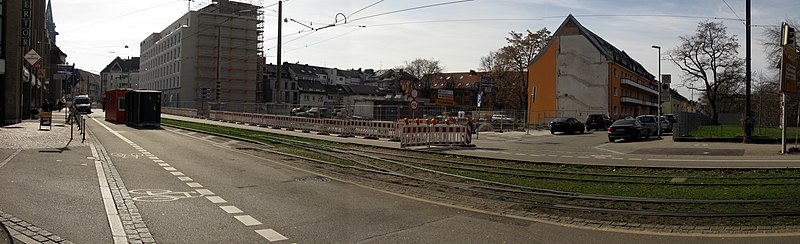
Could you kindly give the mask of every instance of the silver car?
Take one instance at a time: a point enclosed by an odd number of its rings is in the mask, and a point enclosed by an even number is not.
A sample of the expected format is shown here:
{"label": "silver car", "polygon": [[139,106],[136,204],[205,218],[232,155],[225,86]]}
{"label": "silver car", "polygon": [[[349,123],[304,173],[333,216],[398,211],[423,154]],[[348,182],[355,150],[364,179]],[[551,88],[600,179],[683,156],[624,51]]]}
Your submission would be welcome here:
{"label": "silver car", "polygon": [[658,133],[657,117],[654,115],[641,115],[636,117],[636,121],[637,119],[642,125],[646,127],[651,135],[654,135]]}

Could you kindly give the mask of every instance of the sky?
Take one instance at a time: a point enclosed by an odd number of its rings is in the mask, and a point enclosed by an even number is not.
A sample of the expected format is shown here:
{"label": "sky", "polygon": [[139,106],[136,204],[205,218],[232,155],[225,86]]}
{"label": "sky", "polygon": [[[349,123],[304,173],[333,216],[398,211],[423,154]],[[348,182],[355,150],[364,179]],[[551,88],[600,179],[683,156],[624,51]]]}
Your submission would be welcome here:
{"label": "sky", "polygon": [[[665,53],[679,45],[679,36],[693,36],[699,23],[706,20],[721,22],[728,28],[729,35],[736,35],[740,43],[739,55],[745,57],[745,19],[745,0],[617,0],[611,1],[589,0],[334,0],[284,0],[283,17],[291,20],[283,23],[282,61],[343,69],[383,69],[401,67],[405,62],[420,58],[439,60],[445,72],[464,72],[478,69],[480,58],[505,46],[509,32],[535,31],[544,28],[554,32],[569,14],[573,14],[581,24],[639,62],[653,75],[659,72],[659,51],[650,46],[662,46],[661,73],[672,73],[673,87],[686,97],[696,99],[700,97],[682,86],[683,75],[676,65],[665,59]],[[67,60],[78,68],[99,74],[115,57],[139,57],[139,43],[152,33],[160,31],[191,9],[196,10],[208,4],[210,0],[56,0],[51,0],[57,35],[57,45],[68,55]],[[769,73],[764,53],[762,33],[767,25],[778,25],[787,18],[800,24],[800,0],[759,0],[751,2],[752,32],[752,63],[754,72]],[[276,63],[277,45],[278,6],[276,0],[239,0],[264,7],[264,47],[268,63]],[[335,22],[339,21],[335,27],[313,30]]]}

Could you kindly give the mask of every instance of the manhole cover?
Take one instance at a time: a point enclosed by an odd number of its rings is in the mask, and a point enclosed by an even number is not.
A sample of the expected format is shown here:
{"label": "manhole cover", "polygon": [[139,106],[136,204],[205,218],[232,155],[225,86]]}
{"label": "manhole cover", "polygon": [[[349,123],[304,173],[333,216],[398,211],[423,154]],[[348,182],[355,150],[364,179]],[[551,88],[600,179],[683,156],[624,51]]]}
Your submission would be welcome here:
{"label": "manhole cover", "polygon": [[330,179],[328,178],[323,177],[319,176],[306,176],[304,177],[300,177],[295,179],[295,182],[304,183],[324,183],[330,181]]}

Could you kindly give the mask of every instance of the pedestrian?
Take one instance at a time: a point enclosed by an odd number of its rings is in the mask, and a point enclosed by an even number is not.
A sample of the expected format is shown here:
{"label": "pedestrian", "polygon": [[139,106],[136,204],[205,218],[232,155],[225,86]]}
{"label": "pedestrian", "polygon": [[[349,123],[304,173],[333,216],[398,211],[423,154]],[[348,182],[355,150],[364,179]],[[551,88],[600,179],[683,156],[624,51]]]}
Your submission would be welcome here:
{"label": "pedestrian", "polygon": [[64,108],[64,104],[63,99],[59,99],[57,105],[59,113],[60,112],[62,112],[60,111]]}
{"label": "pedestrian", "polygon": [[103,112],[105,112],[106,108],[106,99],[104,98],[103,97],[101,107]]}
{"label": "pedestrian", "polygon": [[52,110],[52,105],[49,101],[49,99],[45,99],[42,105],[42,112],[51,112]]}

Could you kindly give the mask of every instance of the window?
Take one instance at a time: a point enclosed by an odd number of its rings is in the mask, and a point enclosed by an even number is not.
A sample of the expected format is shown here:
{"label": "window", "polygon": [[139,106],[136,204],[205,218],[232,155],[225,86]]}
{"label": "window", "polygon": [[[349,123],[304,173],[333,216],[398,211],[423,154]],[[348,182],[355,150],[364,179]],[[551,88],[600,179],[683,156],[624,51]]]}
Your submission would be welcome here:
{"label": "window", "polygon": [[614,73],[614,77],[615,77],[619,78],[619,74],[617,69],[615,67],[613,71]]}
{"label": "window", "polygon": [[613,95],[615,96],[619,96],[617,87],[614,87],[613,90]]}

